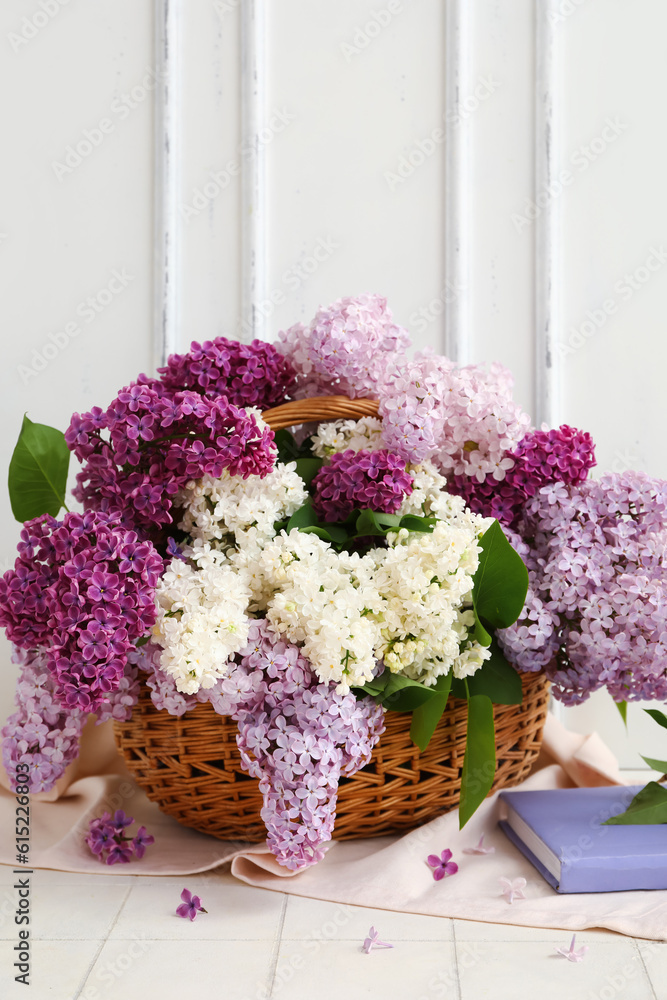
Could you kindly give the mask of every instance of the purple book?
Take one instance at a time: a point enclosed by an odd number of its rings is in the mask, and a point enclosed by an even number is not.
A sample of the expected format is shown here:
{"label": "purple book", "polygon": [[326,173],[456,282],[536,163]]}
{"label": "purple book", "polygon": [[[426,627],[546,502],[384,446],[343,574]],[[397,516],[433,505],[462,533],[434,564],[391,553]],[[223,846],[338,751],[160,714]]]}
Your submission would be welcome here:
{"label": "purple book", "polygon": [[652,889],[667,889],[667,824],[603,826],[605,820],[624,811],[642,786],[609,786],[605,787],[501,792],[500,797],[500,826],[508,837],[558,892],[599,892]]}

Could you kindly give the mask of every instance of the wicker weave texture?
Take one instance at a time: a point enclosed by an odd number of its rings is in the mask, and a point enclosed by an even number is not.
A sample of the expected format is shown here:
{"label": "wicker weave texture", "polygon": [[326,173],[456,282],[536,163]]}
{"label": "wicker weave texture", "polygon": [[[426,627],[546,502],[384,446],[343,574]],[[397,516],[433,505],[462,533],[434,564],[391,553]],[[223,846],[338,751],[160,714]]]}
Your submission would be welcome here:
{"label": "wicker weave texture", "polygon": [[[217,715],[207,702],[178,719],[154,708],[148,689],[144,688],[130,723],[114,723],[117,743],[136,781],[162,810],[187,826],[222,839],[263,842],[267,832],[259,814],[262,802],[257,781],[243,773],[235,738],[238,728],[233,720]],[[411,714],[386,713],[386,729],[368,766],[340,784],[334,835],[337,839],[378,836],[412,829],[458,806],[466,734],[467,702],[451,698],[427,750],[421,754],[409,738]],[[542,674],[523,675],[524,698],[521,706],[494,706],[498,763],[492,789],[515,785],[526,777],[539,752],[548,703],[548,683]]]}
{"label": "wicker weave texture", "polygon": [[[130,722],[114,722],[115,739],[131,772],[152,801],[182,824],[221,839],[261,842],[266,838],[266,828],[260,817],[262,798],[257,781],[244,773],[236,743],[237,726],[233,720],[218,716],[207,702],[178,719],[154,708],[148,689],[144,687]],[[388,712],[385,718],[386,729],[368,766],[340,784],[334,835],[338,839],[377,836],[410,830],[458,806],[467,726],[467,702],[451,698],[427,750],[422,754],[409,738],[411,715]],[[528,774],[539,753],[548,704],[548,681],[540,674],[522,675],[524,696],[521,706],[494,706],[497,765],[492,790],[517,784]],[[378,404],[376,400],[329,396],[291,402],[265,412],[262,417],[275,430],[309,422],[377,415]]]}

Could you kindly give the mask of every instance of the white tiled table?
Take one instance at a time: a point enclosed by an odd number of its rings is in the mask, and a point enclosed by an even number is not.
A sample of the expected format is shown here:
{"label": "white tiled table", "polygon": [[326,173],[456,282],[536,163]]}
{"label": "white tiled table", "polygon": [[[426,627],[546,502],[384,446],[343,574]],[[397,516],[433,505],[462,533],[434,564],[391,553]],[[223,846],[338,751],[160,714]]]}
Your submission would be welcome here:
{"label": "white tiled table", "polygon": [[[466,1000],[550,1000],[667,1000],[667,944],[638,941],[605,931],[579,933],[576,941],[591,948],[583,963],[575,964],[555,956],[555,946],[569,944],[568,932],[487,924],[345,906],[249,887],[232,878],[226,867],[202,875],[171,877],[82,875],[37,870],[33,877],[32,984],[29,990],[13,981],[12,963],[16,929],[6,900],[15,905],[12,870],[0,865],[0,998],[26,997],[30,1000],[257,1000],[351,1000],[435,1000],[442,997]],[[190,923],[174,914],[184,885],[200,895],[208,912]],[[372,924],[395,948],[363,954],[361,944]]]}

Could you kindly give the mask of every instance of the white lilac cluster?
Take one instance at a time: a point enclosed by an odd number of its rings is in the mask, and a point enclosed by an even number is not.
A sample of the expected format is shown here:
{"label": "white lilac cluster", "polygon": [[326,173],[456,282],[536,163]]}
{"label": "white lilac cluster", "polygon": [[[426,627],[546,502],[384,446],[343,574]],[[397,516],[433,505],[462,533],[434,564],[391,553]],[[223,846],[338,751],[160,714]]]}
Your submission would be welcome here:
{"label": "white lilac cluster", "polygon": [[[406,496],[398,513],[437,517],[433,532],[398,530],[387,535],[387,544],[364,553],[338,551],[317,535],[296,530],[275,532],[275,523],[293,514],[309,496],[293,465],[279,465],[268,477],[209,477],[189,483],[178,499],[185,513],[179,526],[190,535],[191,543],[170,565],[157,591],[159,613],[152,637],[162,648],[161,667],[182,694],[212,688],[230,669],[228,661],[244,646],[252,619],[263,615],[275,636],[300,648],[322,682],[333,683],[341,694],[370,681],[382,667],[430,685],[453,668],[456,677],[468,676],[480,668],[490,652],[472,638],[471,592],[480,552],[479,540],[491,521],[468,511],[462,499],[446,492],[446,479],[427,461],[407,467],[415,483],[411,494]],[[311,447],[320,457],[355,448],[368,450],[379,443],[380,423],[372,417],[339,422],[319,428]]]}
{"label": "white lilac cluster", "polygon": [[327,422],[320,424],[312,438],[312,451],[316,456],[326,460],[334,454],[350,450],[357,452],[361,450],[376,451],[386,448],[382,435],[382,423],[378,418],[370,417],[364,417],[358,420],[347,419]]}
{"label": "white lilac cluster", "polygon": [[306,502],[308,495],[304,483],[295,471],[295,463],[279,464],[264,478],[252,475],[244,479],[226,472],[217,480],[207,475],[197,482],[191,481],[179,495],[178,504],[186,512],[179,526],[194,539],[223,541],[238,547],[258,549],[275,534],[273,526],[275,522],[290,516]]}
{"label": "white lilac cluster", "polygon": [[226,675],[228,659],[246,645],[249,623],[246,612],[251,592],[243,576],[226,563],[224,554],[217,552],[206,542],[189,551],[190,559],[173,558],[156,589],[158,616],[152,631],[153,638],[162,648],[160,664],[163,671],[174,680],[178,691],[187,694],[195,694],[200,688],[212,688],[219,678]]}

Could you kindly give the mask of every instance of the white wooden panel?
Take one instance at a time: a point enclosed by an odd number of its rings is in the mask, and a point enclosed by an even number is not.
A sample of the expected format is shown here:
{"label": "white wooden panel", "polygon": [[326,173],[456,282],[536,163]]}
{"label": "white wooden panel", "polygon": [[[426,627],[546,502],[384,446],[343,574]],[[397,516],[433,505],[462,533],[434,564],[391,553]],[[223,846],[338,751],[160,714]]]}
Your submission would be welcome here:
{"label": "white wooden panel", "polygon": [[192,340],[200,341],[221,335],[237,338],[241,335],[241,286],[242,279],[240,238],[241,200],[241,176],[248,159],[241,132],[240,74],[241,54],[240,3],[236,0],[179,0],[181,32],[172,41],[180,50],[182,89],[174,94],[178,119],[177,139],[180,168],[176,237],[180,267],[176,276],[179,285],[178,342],[180,351],[186,349]]}
{"label": "white wooden panel", "polygon": [[[662,124],[662,85],[667,8],[660,0],[587,0],[555,26],[557,56],[553,130],[555,164],[565,183],[555,185],[546,210],[553,214],[557,231],[557,321],[554,326],[555,356],[561,390],[554,418],[590,430],[597,444],[598,472],[642,469],[656,476],[667,477],[667,448],[664,442],[665,411],[663,373],[667,359],[663,315],[667,283],[667,204],[663,195],[667,151]],[[615,749],[625,767],[640,766],[638,751],[664,757],[663,733],[633,704],[629,713],[629,736],[625,735],[613,703],[603,692],[581,707],[563,712],[567,726],[583,732],[595,727]]]}
{"label": "white wooden panel", "polygon": [[[0,378],[3,435],[0,450],[0,468],[6,472],[24,411],[34,420],[65,428],[71,413],[110,400],[117,389],[152,364],[152,171],[153,3],[133,0],[102,0],[59,7],[56,15],[40,17],[40,5],[6,0],[0,9],[0,36],[4,52],[0,65],[3,196],[0,221],[0,282],[3,307],[3,362]],[[13,564],[19,527],[13,520],[4,488],[0,492],[0,561],[3,570]],[[13,697],[13,671],[6,668],[9,653],[3,639],[0,714],[4,717]]]}
{"label": "white wooden panel", "polygon": [[[470,129],[467,196],[468,210],[460,224],[461,239],[468,242],[470,287],[466,291],[470,348],[468,360],[478,362],[501,360],[515,375],[515,398],[535,418],[534,374],[535,284],[534,232],[517,227],[513,217],[534,196],[535,170],[535,24],[533,0],[515,0],[499,3],[495,0],[476,0],[463,6],[469,22],[466,53],[461,54],[467,68],[461,89],[463,106],[470,108],[457,130]],[[489,94],[483,100],[475,101],[475,87],[480,95]]]}
{"label": "white wooden panel", "polygon": [[420,322],[417,313],[440,294],[444,284],[443,204],[444,198],[445,5],[435,0],[385,0],[380,4],[366,0],[280,0],[269,9],[269,73],[267,114],[281,130],[266,147],[269,220],[267,331],[271,335],[297,321],[310,319],[319,304],[327,304],[337,297],[371,291],[386,295],[399,322],[411,329],[418,346],[443,344],[443,314],[432,323]]}

